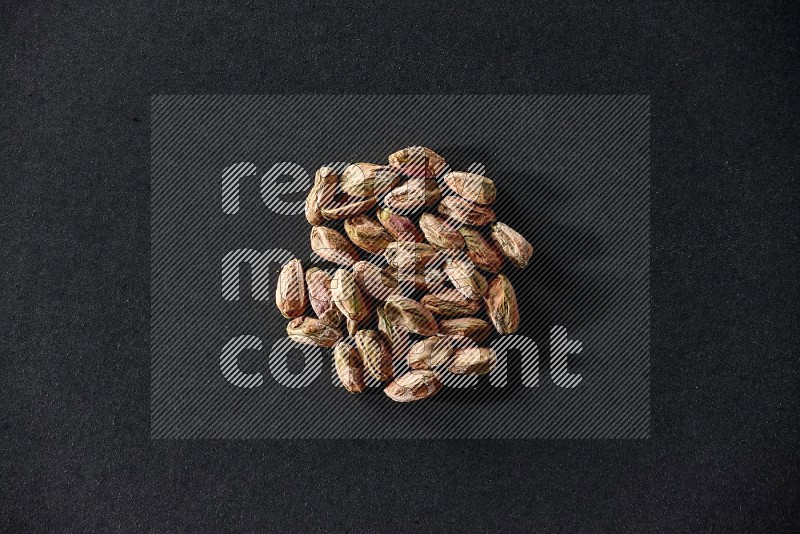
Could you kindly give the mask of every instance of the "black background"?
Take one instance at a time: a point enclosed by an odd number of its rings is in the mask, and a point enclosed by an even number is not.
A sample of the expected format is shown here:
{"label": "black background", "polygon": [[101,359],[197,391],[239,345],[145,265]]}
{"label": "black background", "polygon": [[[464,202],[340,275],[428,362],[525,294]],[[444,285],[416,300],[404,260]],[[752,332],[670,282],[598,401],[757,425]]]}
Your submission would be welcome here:
{"label": "black background", "polygon": [[[796,316],[789,307],[797,298],[795,251],[797,244],[797,135],[790,116],[798,51],[797,10],[789,2],[640,4],[530,3],[515,7],[470,3],[258,3],[192,2],[184,0],[153,7],[142,2],[2,3],[0,34],[3,319],[2,330],[2,526],[17,532],[48,530],[263,531],[439,530],[444,531],[787,531],[797,527],[798,389]],[[652,439],[643,441],[149,441],[148,295],[149,291],[149,95],[175,93],[635,93],[652,95]]]}
{"label": "black background", "polygon": [[[649,101],[643,96],[412,95],[244,96],[233,97],[172,95],[156,99],[151,112],[151,259],[151,436],[162,438],[244,437],[249,438],[333,437],[416,438],[646,437],[649,433],[649,207]],[[390,403],[379,387],[353,397],[331,386],[329,350],[306,355],[293,343],[288,358],[298,373],[317,358],[324,370],[308,387],[286,388],[274,380],[274,343],[286,340],[286,322],[275,306],[274,293],[282,259],[267,267],[267,300],[251,298],[253,268],[241,267],[241,300],[224,301],[220,291],[221,259],[233,249],[284,250],[288,256],[334,271],[337,265],[312,259],[308,223],[302,213],[304,195],[278,194],[275,186],[266,190],[279,198],[299,198],[301,214],[278,214],[264,204],[258,178],[239,180],[240,210],[233,216],[220,209],[220,175],[229,164],[249,160],[263,175],[275,162],[290,161],[311,170],[333,161],[383,161],[389,148],[421,143],[435,147],[454,169],[464,169],[477,160],[496,179],[501,193],[492,206],[503,220],[536,244],[536,254],[523,271],[507,263],[503,271],[513,286],[524,317],[517,334],[536,342],[541,378],[536,388],[522,387],[523,358],[531,358],[533,348],[507,355],[507,387],[492,387],[488,376],[466,389],[448,387],[428,401],[409,404]],[[256,335],[265,348],[237,355],[238,366],[245,373],[264,373],[264,384],[252,389],[235,387],[221,374],[219,350],[237,335]],[[552,379],[550,329],[559,324],[585,348],[568,359],[568,371],[581,374],[581,384],[574,389],[557,386]],[[364,253],[360,256],[382,266],[386,261]],[[311,184],[309,176],[297,185],[305,191]],[[500,336],[491,336],[484,344],[500,343]],[[344,233],[342,222],[331,225]]]}

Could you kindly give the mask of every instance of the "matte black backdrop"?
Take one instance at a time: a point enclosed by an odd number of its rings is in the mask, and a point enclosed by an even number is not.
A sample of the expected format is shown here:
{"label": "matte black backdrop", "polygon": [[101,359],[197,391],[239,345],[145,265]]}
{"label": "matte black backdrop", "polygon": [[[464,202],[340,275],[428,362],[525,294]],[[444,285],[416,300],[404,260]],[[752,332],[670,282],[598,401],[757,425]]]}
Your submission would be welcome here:
{"label": "matte black backdrop", "polygon": [[[622,1],[603,7],[571,2],[513,7],[464,2],[282,3],[272,4],[175,1],[154,7],[141,2],[55,2],[3,3],[0,9],[0,162],[2,166],[2,428],[1,525],[11,531],[68,530],[260,530],[307,531],[438,528],[445,531],[589,531],[790,530],[797,527],[798,390],[796,317],[789,308],[796,299],[797,195],[798,158],[789,97],[797,88],[798,12],[787,3],[672,2],[669,7]],[[652,95],[652,438],[648,441],[344,441],[150,441],[148,437],[149,95],[177,93],[633,93]]]}

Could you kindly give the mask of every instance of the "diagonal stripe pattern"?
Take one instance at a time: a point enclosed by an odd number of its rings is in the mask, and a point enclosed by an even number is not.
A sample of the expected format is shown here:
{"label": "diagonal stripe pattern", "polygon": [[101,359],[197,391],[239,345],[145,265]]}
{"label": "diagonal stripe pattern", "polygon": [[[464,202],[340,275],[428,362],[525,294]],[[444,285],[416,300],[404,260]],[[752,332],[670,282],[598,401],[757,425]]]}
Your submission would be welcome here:
{"label": "diagonal stripe pattern", "polygon": [[[525,95],[304,95],[290,96],[168,95],[153,97],[151,120],[151,436],[158,438],[639,438],[649,437],[649,97],[636,95],[529,96]],[[364,394],[350,395],[337,385],[330,350],[287,343],[284,318],[276,311],[272,297],[280,265],[294,257],[332,272],[336,267],[311,255],[302,204],[316,168],[334,162],[385,162],[389,153],[412,144],[432,147],[454,169],[483,173],[495,179],[499,196],[493,207],[499,219],[527,237],[535,251],[525,271],[507,264],[502,271],[513,282],[523,323],[516,335],[489,338],[500,359],[490,377],[446,376],[446,389],[430,400],[408,404],[392,403],[373,380]]]}

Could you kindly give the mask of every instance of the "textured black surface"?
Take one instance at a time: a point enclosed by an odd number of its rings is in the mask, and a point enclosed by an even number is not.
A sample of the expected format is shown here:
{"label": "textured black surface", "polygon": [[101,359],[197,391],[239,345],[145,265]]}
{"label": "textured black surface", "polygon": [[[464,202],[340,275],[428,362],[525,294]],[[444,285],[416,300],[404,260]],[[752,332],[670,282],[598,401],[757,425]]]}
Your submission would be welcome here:
{"label": "textured black surface", "polygon": [[[790,96],[796,89],[797,10],[786,3],[735,4],[676,2],[667,7],[624,3],[602,8],[581,3],[495,7],[482,4],[286,3],[267,6],[174,2],[157,8],[135,3],[28,2],[0,8],[3,322],[2,525],[12,531],[69,530],[240,530],[335,531],[439,526],[438,530],[573,531],[788,531],[797,528],[797,333],[790,304],[796,301],[797,194],[797,133],[790,121]],[[148,107],[151,93],[650,93],[652,109],[652,439],[644,442],[266,442],[154,442],[149,440],[148,269]]]}
{"label": "textured black surface", "polygon": [[[596,438],[644,438],[649,436],[649,101],[645,96],[403,95],[181,96],[154,97],[151,118],[151,210],[152,266],[151,273],[152,437],[518,438],[549,437]],[[275,362],[286,337],[286,322],[275,306],[275,284],[281,264],[294,257],[330,270],[335,265],[312,258],[303,194],[310,188],[315,168],[344,159],[384,162],[392,149],[418,143],[433,147],[457,170],[479,163],[495,179],[500,192],[492,206],[499,218],[534,242],[536,254],[524,271],[508,263],[502,271],[513,285],[523,317],[516,337],[494,335],[481,345],[495,347],[508,380],[504,387],[495,387],[500,373],[473,380],[474,387],[457,389],[446,372],[444,391],[426,403],[396,404],[377,388],[355,397],[331,386],[331,350],[310,349],[305,355],[298,344],[286,344],[296,373],[316,378],[303,387],[287,388],[275,378],[288,377]],[[251,389],[232,386],[221,371],[221,353],[228,342],[242,336],[255,336],[264,346],[238,355],[241,372],[262,374],[262,385]],[[236,268],[241,299],[224,300],[221,289],[223,257],[241,249],[275,254],[266,266]],[[552,327],[565,328],[569,338],[579,340],[583,350],[568,357],[568,372],[580,374],[578,387],[564,388],[552,376],[556,351],[550,341]],[[251,162],[254,176],[239,179],[237,213],[224,213],[221,190],[223,169],[243,161]],[[262,198],[259,178],[286,160],[299,167],[302,178],[294,179],[301,195],[279,194],[273,180],[265,179]],[[536,357],[539,379],[536,387],[524,387],[522,376]],[[265,274],[265,300],[255,299],[261,268]],[[362,252],[361,258],[383,266],[386,260]],[[293,197],[295,203],[278,207],[275,201]],[[396,359],[396,377],[408,371]],[[512,353],[499,347],[502,342],[516,345]],[[395,358],[404,359],[404,350],[394,347]]]}

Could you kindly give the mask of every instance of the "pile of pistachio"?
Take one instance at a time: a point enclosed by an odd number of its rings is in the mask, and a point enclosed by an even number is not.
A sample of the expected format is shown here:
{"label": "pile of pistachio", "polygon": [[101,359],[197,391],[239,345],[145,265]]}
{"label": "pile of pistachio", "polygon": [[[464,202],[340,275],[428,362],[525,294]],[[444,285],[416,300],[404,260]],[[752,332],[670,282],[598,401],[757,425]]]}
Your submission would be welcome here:
{"label": "pile of pistachio", "polygon": [[[333,275],[314,266],[305,271],[299,260],[292,260],[282,267],[276,291],[276,305],[289,321],[287,335],[296,342],[331,348],[338,377],[347,391],[360,394],[366,387],[366,372],[380,382],[388,382],[383,391],[394,401],[405,402],[429,398],[442,389],[441,372],[472,376],[489,373],[497,362],[493,349],[481,346],[495,329],[501,335],[517,331],[520,320],[514,289],[506,276],[498,274],[506,260],[520,268],[526,267],[534,250],[524,237],[497,219],[492,207],[497,192],[492,179],[474,173],[449,171],[444,159],[429,148],[414,146],[390,154],[387,165],[359,163],[348,166],[339,176],[333,168],[320,167],[306,201],[305,216],[313,227],[309,238],[315,255],[340,266]],[[491,323],[476,317],[483,310]],[[342,335],[344,326],[354,345]],[[396,376],[395,370],[403,367],[409,370]],[[309,304],[315,316],[306,315]],[[480,271],[491,273],[489,281]],[[363,253],[373,261],[362,260]]]}

